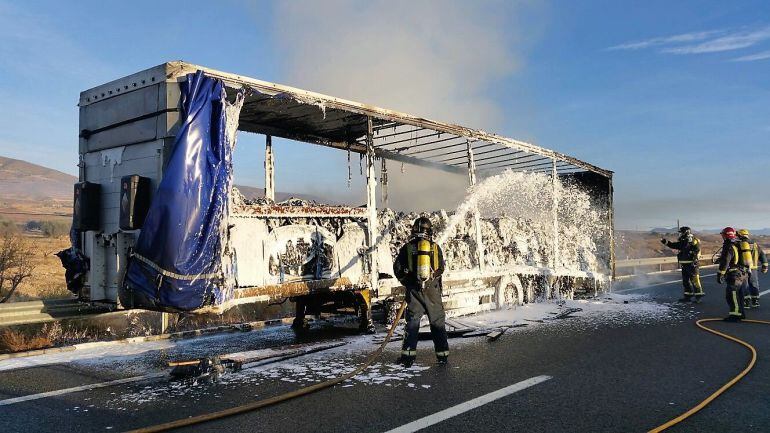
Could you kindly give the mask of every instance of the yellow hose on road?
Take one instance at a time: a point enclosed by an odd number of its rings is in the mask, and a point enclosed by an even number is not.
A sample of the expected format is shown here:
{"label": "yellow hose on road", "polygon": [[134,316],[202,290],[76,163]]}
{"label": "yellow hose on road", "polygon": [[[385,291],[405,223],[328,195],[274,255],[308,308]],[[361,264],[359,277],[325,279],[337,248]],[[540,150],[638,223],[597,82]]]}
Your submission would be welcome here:
{"label": "yellow hose on road", "polygon": [[366,369],[380,356],[389,342],[406,308],[406,301],[403,301],[399,309],[395,319],[382,344],[373,352],[369,356],[364,363],[351,372],[336,378],[270,398],[227,409],[211,413],[187,418],[133,430],[128,433],[142,433],[161,432],[202,423],[259,409],[328,388],[352,378]]}
{"label": "yellow hose on road", "polygon": [[[748,374],[748,373],[755,365],[757,357],[756,349],[750,344],[737,338],[703,325],[706,322],[722,321],[722,319],[716,318],[699,319],[695,323],[698,327],[706,331],[737,343],[747,348],[751,353],[751,359],[748,365],[737,375],[708,397],[697,405],[675,418],[649,431],[649,433],[654,433],[661,432],[683,421],[696,413],[705,407]],[[770,321],[744,319],[742,322],[765,324],[770,325]]]}

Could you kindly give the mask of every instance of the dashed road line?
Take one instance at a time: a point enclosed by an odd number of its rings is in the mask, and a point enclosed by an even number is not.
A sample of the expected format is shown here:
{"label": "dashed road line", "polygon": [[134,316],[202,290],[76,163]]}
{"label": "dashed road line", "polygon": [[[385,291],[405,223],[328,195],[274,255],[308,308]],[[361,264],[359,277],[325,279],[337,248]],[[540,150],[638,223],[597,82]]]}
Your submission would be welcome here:
{"label": "dashed road line", "polygon": [[36,400],[55,396],[59,396],[73,393],[107,387],[122,384],[133,383],[163,377],[167,373],[153,373],[145,375],[126,378],[110,381],[85,385],[63,389],[52,391],[28,395],[2,400],[0,400],[0,406],[6,406],[28,401]]}
{"label": "dashed road line", "polygon": [[473,399],[409,423],[391,430],[385,433],[410,433],[415,432],[441,422],[489,403],[548,380],[552,378],[551,376],[540,375],[517,383]]}
{"label": "dashed road line", "polygon": [[[633,288],[621,290],[614,290],[613,293],[619,293],[617,294],[623,293],[640,290],[660,286],[676,283],[680,283],[682,282],[681,278],[676,280],[668,281],[644,286],[640,287]],[[701,275],[702,278],[709,277],[717,275],[715,272],[711,274]]]}

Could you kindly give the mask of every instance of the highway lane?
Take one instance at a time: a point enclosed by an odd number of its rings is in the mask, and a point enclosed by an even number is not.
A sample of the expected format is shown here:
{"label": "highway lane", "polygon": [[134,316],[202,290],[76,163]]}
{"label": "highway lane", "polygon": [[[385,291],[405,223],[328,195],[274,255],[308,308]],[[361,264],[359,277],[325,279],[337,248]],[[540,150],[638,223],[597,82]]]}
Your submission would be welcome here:
{"label": "highway lane", "polygon": [[[697,329],[692,323],[693,318],[725,316],[724,287],[715,285],[714,276],[703,278],[707,295],[699,306],[674,304],[672,316],[653,321],[628,318],[621,312],[608,313],[608,317],[587,316],[510,331],[491,344],[482,339],[452,341],[451,365],[442,368],[434,364],[429,341],[421,343],[417,370],[411,373],[382,364],[373,380],[356,382],[256,412],[214,422],[201,427],[218,431],[385,431],[401,428],[421,419],[436,420],[422,431],[429,431],[645,431],[692,407],[739,371],[749,359],[743,348]],[[1,407],[0,427],[5,431],[42,431],[65,430],[99,431],[122,430],[216,410],[295,389],[303,382],[304,372],[289,370],[271,377],[243,372],[217,384],[175,388],[162,380],[100,388]],[[770,372],[770,330],[757,325],[720,323],[713,326],[751,342],[759,352],[759,361],[748,377],[699,414],[671,431],[767,431],[770,427],[770,381],[764,380]],[[124,377],[118,369],[88,368],[81,365],[58,364],[0,373],[0,399],[30,393]],[[658,303],[671,303],[682,295],[678,281],[650,287],[636,291],[648,295]],[[216,351],[234,347],[241,338],[243,346],[256,346],[249,335],[230,335],[226,343],[217,340]],[[340,353],[339,369],[361,360],[361,352]],[[764,297],[765,306],[748,312],[750,317],[770,319],[770,298]],[[275,332],[268,344],[277,344],[292,339],[286,329]],[[523,388],[516,385],[546,375],[549,379]],[[385,361],[396,359],[398,345],[389,346]],[[676,279],[676,274],[656,276],[663,281]],[[770,289],[770,278],[762,275],[761,283]],[[388,374],[402,380],[377,381]],[[485,395],[502,395],[497,398],[485,401]],[[45,384],[33,387],[36,377]],[[334,372],[334,363],[325,374]]]}

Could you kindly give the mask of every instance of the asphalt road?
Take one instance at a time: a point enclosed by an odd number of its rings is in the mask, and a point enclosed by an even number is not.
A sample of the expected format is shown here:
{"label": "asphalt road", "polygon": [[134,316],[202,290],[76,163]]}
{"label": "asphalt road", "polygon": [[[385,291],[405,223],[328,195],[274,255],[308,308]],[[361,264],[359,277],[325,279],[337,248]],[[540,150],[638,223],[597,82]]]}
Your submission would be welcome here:
{"label": "asphalt road", "polygon": [[[509,431],[546,432],[610,432],[647,431],[695,405],[740,371],[750,359],[746,349],[695,328],[693,318],[725,316],[724,286],[717,286],[712,275],[702,278],[707,295],[700,305],[673,305],[674,314],[661,320],[630,320],[618,311],[598,320],[596,316],[568,319],[537,326],[511,330],[493,343],[481,338],[453,342],[449,366],[435,366],[429,341],[420,344],[419,368],[411,372],[379,366],[380,375],[371,382],[354,382],[255,412],[205,424],[193,430],[241,432],[312,431],[389,431],[423,419],[426,432]],[[116,358],[114,366],[77,363],[56,364],[0,372],[0,431],[121,431],[226,408],[296,389],[303,383],[303,370],[271,376],[237,373],[219,383],[188,386],[159,379],[87,390],[2,406],[2,400],[137,375],[130,363],[159,363],[156,352],[127,362]],[[719,323],[712,326],[754,344],[760,356],[754,370],[742,381],[702,411],[669,431],[770,432],[770,325]],[[171,349],[165,356],[213,351],[221,354],[229,349],[268,347],[293,341],[290,331],[281,328],[264,335],[254,333],[204,339]],[[626,292],[648,294],[657,303],[673,303],[682,293],[677,282]],[[770,297],[761,298],[766,305],[748,312],[749,317],[770,320]],[[364,357],[354,350],[352,355],[341,354],[340,364],[353,365]],[[318,330],[312,338],[339,338],[339,331]],[[389,362],[397,357],[398,344],[390,345],[384,359]],[[664,281],[676,280],[676,273],[656,277]],[[770,289],[770,278],[763,275],[760,283]],[[376,382],[391,373],[398,380]],[[543,382],[524,387],[533,377]],[[334,374],[335,363],[321,374]],[[715,271],[704,269],[704,276]]]}

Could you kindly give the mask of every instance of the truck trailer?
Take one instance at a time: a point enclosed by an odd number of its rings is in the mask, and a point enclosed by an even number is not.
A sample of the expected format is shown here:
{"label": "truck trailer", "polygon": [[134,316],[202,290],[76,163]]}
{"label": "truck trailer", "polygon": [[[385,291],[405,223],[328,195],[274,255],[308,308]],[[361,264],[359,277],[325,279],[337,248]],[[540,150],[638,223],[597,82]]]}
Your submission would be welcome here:
{"label": "truck trailer", "polygon": [[[392,274],[394,251],[404,241],[412,215],[387,208],[387,162],[465,176],[470,187],[491,176],[513,172],[528,176],[550,176],[556,189],[557,182],[573,185],[585,192],[584,200],[602,222],[602,231],[590,233],[590,252],[582,243],[569,240],[575,237],[553,194],[553,217],[543,222],[502,215],[487,215],[475,208],[461,218],[455,234],[444,240],[449,268],[444,277],[444,299],[449,315],[466,314],[523,302],[608,290],[614,270],[612,194],[612,172],[569,156],[528,143],[476,129],[437,121],[174,60],[81,92],[79,103],[79,182],[75,184],[71,267],[83,270],[70,283],[82,300],[121,309],[145,309],[169,312],[221,312],[237,304],[292,300],[303,306],[356,307],[364,323],[370,317],[372,304],[391,300],[402,290]],[[273,141],[277,137],[323,146],[360,156],[367,200],[361,207],[333,205],[298,200],[276,201]],[[246,198],[233,185],[232,157],[238,131],[265,135],[265,197]],[[438,211],[426,213],[441,227],[454,215]],[[543,238],[536,247],[521,240],[515,234],[528,232]]]}

